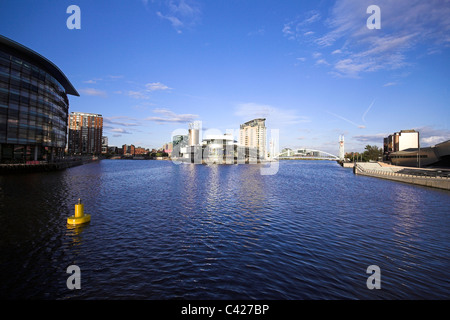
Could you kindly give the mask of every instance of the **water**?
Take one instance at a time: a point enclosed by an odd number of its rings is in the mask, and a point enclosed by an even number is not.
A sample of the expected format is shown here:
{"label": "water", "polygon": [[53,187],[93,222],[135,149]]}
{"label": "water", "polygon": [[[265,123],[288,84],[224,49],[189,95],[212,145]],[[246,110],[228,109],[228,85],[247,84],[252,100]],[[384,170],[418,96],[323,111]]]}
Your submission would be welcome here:
{"label": "water", "polygon": [[[105,160],[57,172],[0,176],[0,297],[4,299],[308,299],[448,299],[450,295],[449,273],[450,267],[449,192],[356,175],[330,161],[282,161],[276,175],[260,175],[260,165],[205,166],[201,165],[175,165],[169,161]],[[66,218],[73,214],[78,197],[82,199],[86,213],[92,214],[91,223],[81,227],[67,227]],[[81,271],[81,290],[69,290],[66,285],[69,265],[78,265]],[[381,269],[381,289],[368,290],[366,268],[375,264]]]}

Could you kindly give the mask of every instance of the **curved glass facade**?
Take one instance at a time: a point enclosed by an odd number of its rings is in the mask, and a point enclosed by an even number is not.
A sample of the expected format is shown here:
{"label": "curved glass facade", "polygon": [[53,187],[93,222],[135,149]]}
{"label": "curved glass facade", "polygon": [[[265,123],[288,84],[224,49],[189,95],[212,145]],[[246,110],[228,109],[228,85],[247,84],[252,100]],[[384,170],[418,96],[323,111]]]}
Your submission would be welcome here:
{"label": "curved glass facade", "polygon": [[69,102],[64,87],[48,72],[43,68],[38,66],[39,62],[16,56],[0,46],[0,162],[13,163],[40,160],[53,160],[63,156],[66,144]]}

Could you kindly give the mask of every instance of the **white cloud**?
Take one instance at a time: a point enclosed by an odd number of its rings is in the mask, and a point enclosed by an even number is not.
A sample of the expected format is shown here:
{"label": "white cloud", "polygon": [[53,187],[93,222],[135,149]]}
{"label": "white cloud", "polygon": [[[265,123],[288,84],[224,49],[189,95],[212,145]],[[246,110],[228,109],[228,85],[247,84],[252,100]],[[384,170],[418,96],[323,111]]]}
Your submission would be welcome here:
{"label": "white cloud", "polygon": [[314,10],[307,12],[284,24],[282,31],[285,37],[286,37],[290,40],[301,39],[304,37],[312,36],[315,32],[310,30],[311,25],[315,23],[321,19],[321,16],[319,12]]}
{"label": "white cloud", "polygon": [[131,132],[124,130],[126,129],[120,128],[113,128],[115,129],[111,129],[108,131],[122,134],[131,134]]}
{"label": "white cloud", "polygon": [[182,33],[182,29],[187,27],[191,27],[197,24],[200,18],[201,14],[200,6],[197,1],[191,0],[171,0],[169,1],[163,1],[162,3],[163,7],[161,11],[157,11],[156,14],[161,18],[170,21],[173,27],[178,33]]}
{"label": "white cloud", "polygon": [[355,140],[361,142],[373,142],[381,144],[383,143],[383,139],[389,135],[385,133],[379,133],[377,134],[359,135],[351,137]]}
{"label": "white cloud", "polygon": [[146,100],[150,98],[144,93],[140,91],[133,91],[131,90],[127,92],[127,95],[133,98],[137,99],[141,99]]}
{"label": "white cloud", "polygon": [[172,26],[180,33],[182,32],[178,29],[180,28],[184,25],[183,24],[178,18],[174,16],[164,15],[160,12],[158,10],[157,14],[160,18],[165,19],[171,22]]}
{"label": "white cloud", "polygon": [[[424,54],[441,54],[441,48],[450,46],[450,8],[449,1],[435,0],[424,1],[418,0],[377,0],[376,4],[381,8],[381,30],[371,30],[367,28],[366,22],[370,15],[366,13],[367,6],[374,4],[372,0],[337,0],[331,9],[328,17],[323,20],[318,17],[301,20],[297,19],[285,24],[283,31],[284,35],[290,39],[294,39],[310,45],[312,50],[318,51],[325,47],[330,47],[334,61],[327,59],[332,67],[332,73],[338,76],[358,78],[361,74],[385,70],[396,70],[412,64],[418,55],[409,55],[414,50],[419,49]],[[304,29],[307,21],[317,22],[322,20],[329,31],[324,33],[308,34],[308,41],[303,35],[309,31]]]}
{"label": "white cloud", "polygon": [[166,90],[173,89],[159,82],[152,82],[154,83],[149,83],[145,85],[148,91]]}
{"label": "white cloud", "polygon": [[419,132],[421,146],[425,147],[426,146],[431,146],[444,141],[450,140],[450,130],[446,129],[438,129],[432,126],[425,126],[421,127],[415,128],[414,129]]}
{"label": "white cloud", "polygon": [[105,91],[100,90],[92,88],[84,88],[79,90],[80,92],[90,96],[93,96],[106,97],[107,95]]}
{"label": "white cloud", "polygon": [[115,116],[113,117],[104,117],[104,124],[105,126],[118,125],[127,127],[134,126],[138,126],[141,124],[137,123],[137,119],[132,118],[127,116]]}
{"label": "white cloud", "polygon": [[198,115],[192,114],[177,114],[167,109],[162,108],[158,108],[153,110],[154,113],[160,114],[163,116],[153,116],[145,118],[144,120],[157,122],[160,123],[188,123],[194,121],[197,117],[198,119]]}
{"label": "white cloud", "polygon": [[316,65],[331,65],[324,59],[320,59],[316,61]]}

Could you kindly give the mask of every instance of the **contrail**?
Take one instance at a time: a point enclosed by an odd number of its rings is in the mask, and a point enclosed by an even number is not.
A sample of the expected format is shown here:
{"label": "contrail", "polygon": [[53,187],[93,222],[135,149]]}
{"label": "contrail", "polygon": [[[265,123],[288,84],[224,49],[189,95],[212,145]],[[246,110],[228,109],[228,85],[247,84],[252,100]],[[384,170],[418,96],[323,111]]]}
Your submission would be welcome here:
{"label": "contrail", "polygon": [[375,100],[374,99],[368,108],[365,112],[362,117],[363,122],[365,123],[365,116],[371,108],[373,105]]}
{"label": "contrail", "polygon": [[328,111],[325,111],[328,113],[336,117],[348,122],[353,125],[359,128],[365,128],[365,126],[363,125],[359,125],[352,121],[343,117]]}

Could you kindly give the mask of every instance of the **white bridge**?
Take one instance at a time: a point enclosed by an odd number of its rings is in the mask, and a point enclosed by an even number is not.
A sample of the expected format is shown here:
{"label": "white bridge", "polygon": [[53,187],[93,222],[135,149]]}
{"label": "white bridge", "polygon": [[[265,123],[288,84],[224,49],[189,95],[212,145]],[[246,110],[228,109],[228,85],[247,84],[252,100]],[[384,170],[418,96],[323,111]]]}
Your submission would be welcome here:
{"label": "white bridge", "polygon": [[276,159],[299,159],[322,160],[339,160],[339,157],[335,155],[319,150],[304,148],[293,149],[289,148],[284,148],[279,154],[274,157]]}

